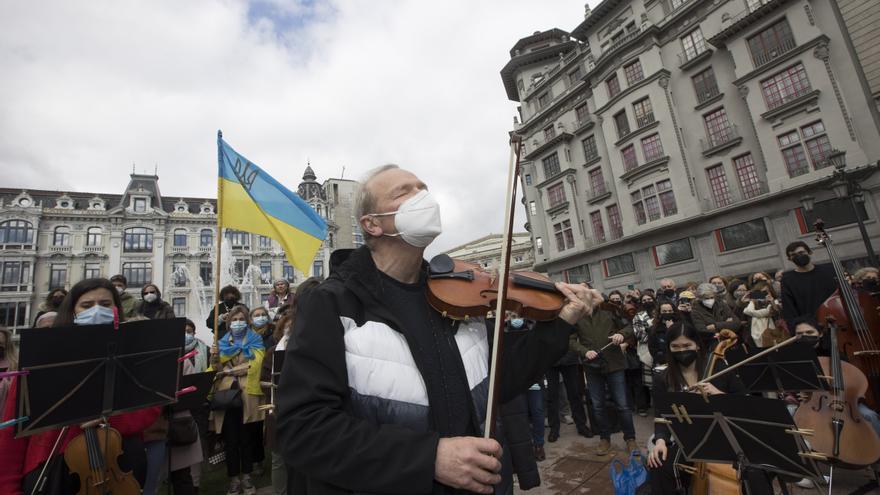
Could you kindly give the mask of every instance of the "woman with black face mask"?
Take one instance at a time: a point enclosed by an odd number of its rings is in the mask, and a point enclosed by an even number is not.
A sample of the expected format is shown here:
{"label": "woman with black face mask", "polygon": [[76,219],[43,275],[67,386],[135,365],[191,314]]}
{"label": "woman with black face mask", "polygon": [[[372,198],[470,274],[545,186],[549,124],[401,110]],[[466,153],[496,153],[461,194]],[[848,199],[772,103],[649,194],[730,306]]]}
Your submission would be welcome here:
{"label": "woman with black face mask", "polygon": [[[669,357],[667,368],[654,376],[653,391],[655,403],[664,393],[685,390],[697,384],[701,378],[700,374],[705,367],[705,351],[700,348],[700,339],[696,331],[692,327],[676,322],[667,329],[667,352]],[[675,460],[679,450],[665,424],[655,423],[655,445],[649,454],[648,465],[650,469],[651,492],[664,494],[679,493],[679,488],[685,489],[691,480],[689,476],[678,477],[674,467],[674,463],[683,463],[683,459]],[[745,393],[745,388],[734,373],[721,376],[717,379],[699,386],[699,392],[711,395],[726,393]]]}

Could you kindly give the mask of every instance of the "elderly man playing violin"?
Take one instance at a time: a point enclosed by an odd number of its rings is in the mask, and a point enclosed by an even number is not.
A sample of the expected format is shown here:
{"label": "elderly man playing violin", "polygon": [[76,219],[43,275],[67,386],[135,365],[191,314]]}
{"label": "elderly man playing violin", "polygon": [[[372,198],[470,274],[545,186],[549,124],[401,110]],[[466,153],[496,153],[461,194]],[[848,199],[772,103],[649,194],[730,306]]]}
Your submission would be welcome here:
{"label": "elderly man playing violin", "polygon": [[[373,171],[362,184],[358,202],[358,216],[366,245],[341,255],[337,250],[330,278],[300,300],[277,395],[279,444],[290,471],[290,487],[294,493],[322,494],[369,493],[446,494],[468,492],[491,493],[509,488],[511,480],[499,440],[481,438],[487,403],[490,334],[484,317],[454,322],[429,306],[426,297],[428,266],[423,257],[425,249],[441,231],[439,207],[426,185],[410,172],[388,164]],[[556,319],[548,322],[525,322],[526,331],[507,332],[503,340],[501,395],[502,403],[526,391],[565,352],[576,322],[601,302],[601,296],[584,285],[556,284],[566,301]]]}

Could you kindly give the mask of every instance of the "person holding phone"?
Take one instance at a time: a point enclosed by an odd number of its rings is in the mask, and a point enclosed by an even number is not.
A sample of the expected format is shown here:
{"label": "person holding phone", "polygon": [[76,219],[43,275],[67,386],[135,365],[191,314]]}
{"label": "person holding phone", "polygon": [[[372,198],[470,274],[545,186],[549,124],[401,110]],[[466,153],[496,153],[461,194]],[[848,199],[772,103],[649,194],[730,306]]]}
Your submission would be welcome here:
{"label": "person holding phone", "polygon": [[750,331],[749,335],[753,341],[755,347],[770,347],[785,337],[787,333],[784,329],[778,328],[775,322],[779,315],[779,309],[775,295],[771,285],[764,282],[754,284],[753,289],[747,296],[749,302],[743,312],[745,316],[750,317]]}

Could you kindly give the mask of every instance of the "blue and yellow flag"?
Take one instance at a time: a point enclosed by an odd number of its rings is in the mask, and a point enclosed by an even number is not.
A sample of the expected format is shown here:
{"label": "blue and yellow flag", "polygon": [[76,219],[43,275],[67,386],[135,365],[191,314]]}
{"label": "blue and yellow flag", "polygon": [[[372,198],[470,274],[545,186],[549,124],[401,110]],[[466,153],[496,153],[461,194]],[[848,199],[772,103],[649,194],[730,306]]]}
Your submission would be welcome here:
{"label": "blue and yellow flag", "polygon": [[236,229],[269,237],[280,243],[284,250],[289,263],[304,273],[309,273],[313,259],[327,234],[326,221],[295,193],[289,190],[260,168],[236,152],[222,138],[222,134],[218,133],[219,191],[219,207],[221,227]]}

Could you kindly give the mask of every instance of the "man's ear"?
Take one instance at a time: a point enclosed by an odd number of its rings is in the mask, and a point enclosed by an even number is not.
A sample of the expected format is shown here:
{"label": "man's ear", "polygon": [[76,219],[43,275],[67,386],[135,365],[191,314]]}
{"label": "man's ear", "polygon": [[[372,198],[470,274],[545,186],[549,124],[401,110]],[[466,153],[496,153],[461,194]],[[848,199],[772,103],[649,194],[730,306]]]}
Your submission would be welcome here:
{"label": "man's ear", "polygon": [[372,215],[363,215],[360,220],[361,228],[364,234],[368,235],[372,237],[381,237],[384,232],[382,227],[377,217]]}

